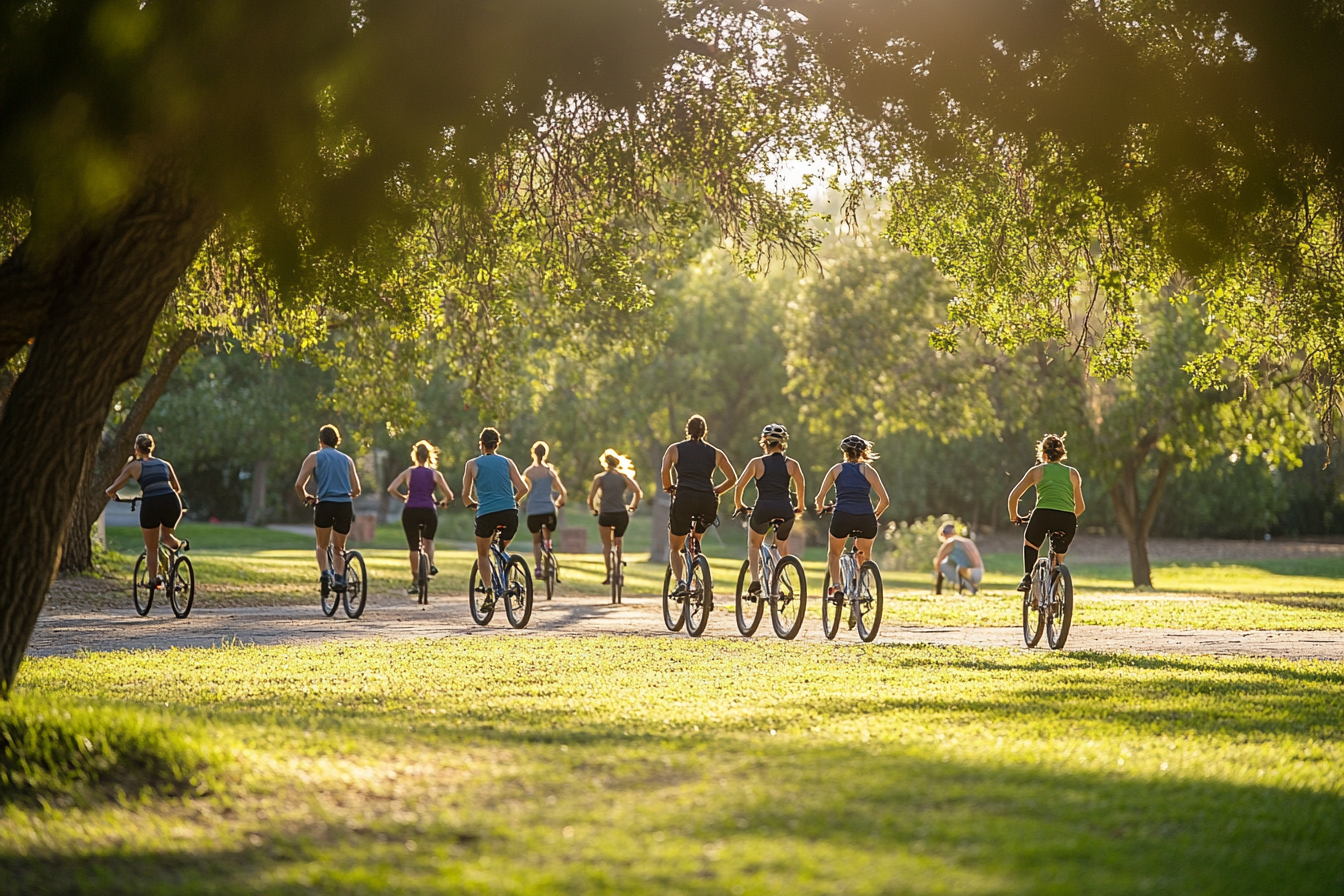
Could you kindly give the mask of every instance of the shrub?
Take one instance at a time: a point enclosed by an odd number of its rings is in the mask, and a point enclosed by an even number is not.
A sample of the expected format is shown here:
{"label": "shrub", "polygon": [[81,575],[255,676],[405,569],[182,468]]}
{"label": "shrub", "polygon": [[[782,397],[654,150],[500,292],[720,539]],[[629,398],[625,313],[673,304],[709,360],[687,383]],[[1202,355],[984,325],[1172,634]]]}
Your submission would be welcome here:
{"label": "shrub", "polygon": [[966,534],[966,525],[952,515],[945,514],[939,517],[930,516],[912,523],[891,523],[886,526],[881,539],[887,548],[882,565],[891,570],[929,570],[932,575],[932,561],[942,543],[938,534],[944,524],[950,522],[956,524],[958,534]]}

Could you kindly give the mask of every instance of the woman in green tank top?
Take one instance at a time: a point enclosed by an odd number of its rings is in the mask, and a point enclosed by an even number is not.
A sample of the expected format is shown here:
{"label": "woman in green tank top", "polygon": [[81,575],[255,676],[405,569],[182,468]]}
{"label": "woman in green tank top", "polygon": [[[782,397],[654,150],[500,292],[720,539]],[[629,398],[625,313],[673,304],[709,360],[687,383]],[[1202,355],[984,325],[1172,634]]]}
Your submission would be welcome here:
{"label": "woman in green tank top", "polygon": [[[1062,463],[1067,457],[1064,441],[1065,435],[1046,434],[1036,446],[1039,463],[1026,473],[1008,496],[1009,517],[1019,523],[1027,523],[1023,547],[1024,575],[1017,589],[1024,592],[1030,588],[1031,571],[1039,556],[1039,548],[1048,535],[1059,563],[1063,561],[1077,529],[1077,519],[1085,510],[1080,474],[1077,470]],[[1036,506],[1028,519],[1018,514],[1018,502],[1032,485],[1037,489]]]}

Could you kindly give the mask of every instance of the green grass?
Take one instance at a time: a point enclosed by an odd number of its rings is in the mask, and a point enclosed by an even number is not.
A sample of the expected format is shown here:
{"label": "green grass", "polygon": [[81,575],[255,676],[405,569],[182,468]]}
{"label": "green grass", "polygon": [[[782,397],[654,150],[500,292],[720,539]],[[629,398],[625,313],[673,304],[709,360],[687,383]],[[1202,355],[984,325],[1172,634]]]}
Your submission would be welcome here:
{"label": "green grass", "polygon": [[673,893],[1338,894],[1344,885],[1344,671],[1331,663],[1028,654],[1014,651],[537,636],[275,648],[215,648],[29,660],[19,676],[19,708],[61,704],[74,712],[126,712],[173,719],[174,730],[217,747],[209,790],[42,808],[11,804],[0,818],[0,878],[22,893]]}

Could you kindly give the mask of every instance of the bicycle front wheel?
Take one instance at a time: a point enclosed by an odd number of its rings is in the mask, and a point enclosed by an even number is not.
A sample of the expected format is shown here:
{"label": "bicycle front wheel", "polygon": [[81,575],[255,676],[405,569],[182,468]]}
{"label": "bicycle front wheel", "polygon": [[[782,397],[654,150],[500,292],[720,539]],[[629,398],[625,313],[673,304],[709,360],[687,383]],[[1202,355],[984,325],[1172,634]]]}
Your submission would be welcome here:
{"label": "bicycle front wheel", "polygon": [[1041,589],[1041,572],[1039,568],[1032,571],[1030,589],[1023,595],[1022,616],[1023,636],[1027,648],[1034,648],[1040,640],[1045,626],[1045,611],[1043,607],[1044,601],[1040,593]]}
{"label": "bicycle front wheel", "polygon": [[423,605],[428,603],[429,564],[427,555],[422,551],[419,556],[417,579],[418,603]]}
{"label": "bicycle front wheel", "polygon": [[683,612],[681,603],[684,599],[672,598],[671,593],[675,586],[675,580],[670,563],[666,570],[662,591],[662,604],[663,616],[666,628],[672,632],[680,631],[684,622]]}
{"label": "bicycle front wheel", "polygon": [[1063,649],[1070,630],[1074,598],[1070,571],[1064,566],[1059,566],[1056,570],[1049,609],[1046,615],[1046,634],[1050,649]]}
{"label": "bicycle front wheel", "polygon": [[830,594],[831,579],[828,571],[825,575],[823,583],[822,614],[823,634],[829,640],[834,640],[838,633],[841,615],[845,602],[843,593],[834,596]]}
{"label": "bicycle front wheel", "polygon": [[481,578],[478,567],[478,561],[473,561],[469,577],[469,588],[468,593],[470,613],[473,619],[478,625],[485,626],[489,624],[493,617],[495,609],[495,598],[492,590]]}
{"label": "bicycle front wheel", "polygon": [[153,599],[153,592],[147,577],[147,554],[142,552],[136,562],[133,574],[133,604],[138,615],[145,616],[151,611]]}
{"label": "bicycle front wheel", "polygon": [[735,596],[735,614],[737,626],[741,635],[745,637],[752,637],[759,626],[763,613],[763,603],[761,594],[752,595],[748,593],[748,586],[750,570],[749,561],[743,561],[737,582]]}
{"label": "bicycle front wheel", "polygon": [[853,609],[860,639],[865,643],[871,643],[876,637],[880,628],[884,606],[883,585],[879,570],[875,562],[869,560],[864,563],[859,572],[857,593],[853,602]]}
{"label": "bicycle front wheel", "polygon": [[166,587],[171,606],[177,618],[186,618],[193,607],[195,582],[193,565],[190,559],[184,556],[177,559],[172,566]]}
{"label": "bicycle front wheel", "polygon": [[708,560],[703,556],[698,556],[691,569],[688,593],[682,606],[686,632],[692,637],[700,637],[707,627],[708,615],[712,608],[712,582]]}
{"label": "bicycle front wheel", "polygon": [[805,616],[807,596],[806,577],[800,561],[794,555],[781,558],[775,570],[770,590],[770,601],[772,625],[777,636],[786,640],[793,640],[801,629]]}
{"label": "bicycle front wheel", "polygon": [[359,552],[353,551],[346,554],[345,572],[346,586],[343,596],[344,608],[348,617],[352,619],[359,618],[364,610],[367,597],[367,573],[364,559]]}
{"label": "bicycle front wheel", "polygon": [[505,570],[505,605],[506,615],[511,626],[516,629],[522,629],[528,624],[533,609],[534,589],[532,575],[525,558],[519,554],[512,557]]}

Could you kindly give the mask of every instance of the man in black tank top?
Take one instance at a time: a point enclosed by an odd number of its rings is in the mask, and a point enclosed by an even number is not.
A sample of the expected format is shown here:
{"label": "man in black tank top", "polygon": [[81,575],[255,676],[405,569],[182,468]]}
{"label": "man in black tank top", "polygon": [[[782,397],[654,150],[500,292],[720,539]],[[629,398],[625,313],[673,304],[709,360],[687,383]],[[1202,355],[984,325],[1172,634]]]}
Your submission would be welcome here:
{"label": "man in black tank top", "polygon": [[[782,424],[769,424],[762,431],[759,443],[766,454],[749,462],[735,486],[734,499],[736,513],[744,513],[743,495],[749,482],[754,480],[757,488],[757,500],[751,514],[748,541],[748,556],[752,578],[749,593],[760,593],[760,546],[773,521],[777,519],[783,520],[775,529],[776,546],[782,556],[789,555],[787,543],[797,512],[805,494],[805,480],[800,465],[785,454],[789,434]],[[790,493],[790,482],[797,486],[797,505]]]}
{"label": "man in black tank top", "polygon": [[[662,461],[662,483],[664,490],[673,495],[669,518],[669,539],[673,572],[679,583],[683,581],[685,573],[680,552],[692,527],[692,516],[700,520],[695,526],[697,535],[701,535],[717,516],[720,495],[732,488],[737,478],[735,470],[724,452],[704,441],[708,426],[700,415],[693,415],[686,424],[687,440],[671,445],[667,450]],[[716,467],[727,477],[718,487],[713,484],[713,472]],[[675,484],[672,475],[674,469],[676,473]]]}

